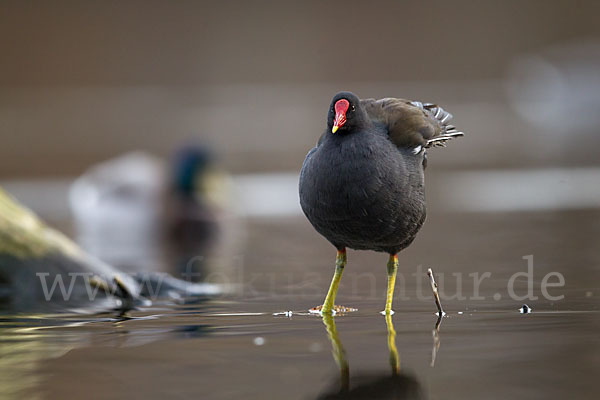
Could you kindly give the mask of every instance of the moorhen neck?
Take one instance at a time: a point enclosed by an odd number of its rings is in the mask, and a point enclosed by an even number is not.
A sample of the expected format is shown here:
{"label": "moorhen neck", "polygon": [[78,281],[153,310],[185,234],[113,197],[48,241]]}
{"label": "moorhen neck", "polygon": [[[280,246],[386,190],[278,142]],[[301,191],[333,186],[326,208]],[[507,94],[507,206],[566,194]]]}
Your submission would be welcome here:
{"label": "moorhen neck", "polygon": [[334,312],[334,301],[347,259],[346,248],[384,252],[390,254],[387,265],[388,283],[385,313],[390,314],[398,264],[398,252],[410,245],[425,220],[424,170],[426,166],[426,152],[429,147],[444,146],[448,140],[464,134],[448,123],[453,116],[437,105],[393,98],[376,99],[360,99],[352,92],[341,92],[333,96],[327,118],[327,128],[320,138],[316,147],[309,151],[303,164],[299,184],[300,202],[304,213],[315,229],[337,248],[335,275],[320,311],[327,314]]}

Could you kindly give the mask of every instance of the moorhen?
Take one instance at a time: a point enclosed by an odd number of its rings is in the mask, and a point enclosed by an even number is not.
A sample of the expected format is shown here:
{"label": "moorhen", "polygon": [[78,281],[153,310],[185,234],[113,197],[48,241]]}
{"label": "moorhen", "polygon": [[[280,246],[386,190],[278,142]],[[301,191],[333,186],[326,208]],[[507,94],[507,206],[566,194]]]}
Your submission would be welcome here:
{"label": "moorhen", "polygon": [[388,280],[385,313],[390,315],[398,263],[397,253],[411,244],[425,220],[424,170],[427,162],[426,153],[428,148],[445,145],[448,140],[464,134],[448,123],[453,116],[435,104],[392,98],[376,99],[360,99],[352,92],[340,92],[333,97],[328,113],[327,128],[318,141],[317,146],[309,151],[303,163],[299,184],[300,203],[304,213],[315,229],[337,248],[335,273],[323,305],[314,309],[326,314],[335,312],[334,303],[341,277],[347,260],[346,248],[384,252],[390,254],[387,266]]}

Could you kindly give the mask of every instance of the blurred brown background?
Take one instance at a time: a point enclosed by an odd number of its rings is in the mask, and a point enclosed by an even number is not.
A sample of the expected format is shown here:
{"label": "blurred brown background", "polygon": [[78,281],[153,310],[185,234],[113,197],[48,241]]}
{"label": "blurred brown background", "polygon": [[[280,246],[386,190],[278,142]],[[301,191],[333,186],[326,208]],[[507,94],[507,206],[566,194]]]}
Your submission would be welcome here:
{"label": "blurred brown background", "polygon": [[[568,118],[581,119],[576,110],[558,119],[558,128],[550,134],[547,126],[527,120],[528,111],[519,114],[520,83],[541,77],[559,85],[563,92],[549,94],[564,102],[598,83],[598,48],[600,3],[591,1],[427,1],[357,2],[348,0],[335,2],[165,1],[4,1],[0,2],[0,178],[77,175],[91,164],[133,149],[145,149],[165,156],[183,142],[199,139],[219,149],[225,166],[234,172],[299,168],[304,156],[324,127],[327,104],[337,90],[353,90],[362,97],[394,96],[438,102],[455,114],[455,124],[470,134],[459,150],[436,153],[436,165],[486,167],[568,165],[597,164],[598,137],[595,122],[573,127]],[[588,66],[592,78],[574,86],[569,71],[571,64]],[[524,95],[546,111],[547,93],[533,90]],[[591,49],[581,59],[569,56],[570,48],[588,44]],[[541,55],[542,64],[528,70],[528,55]],[[593,92],[584,117],[599,110]],[[553,88],[544,81],[536,88]]]}
{"label": "blurred brown background", "polygon": [[[128,174],[131,187],[150,190],[122,190],[109,179],[84,179],[88,190],[73,190],[72,179],[96,163],[139,148],[166,158],[186,142],[201,142],[214,147],[226,169],[232,172],[231,209],[219,215],[222,237],[215,249],[193,248],[230,282],[249,282],[243,298],[184,308],[147,308],[153,315],[121,324],[104,319],[60,327],[54,320],[7,318],[1,328],[9,332],[0,344],[0,388],[20,398],[23,387],[45,398],[86,397],[101,398],[131,397],[308,398],[339,377],[323,325],[315,319],[275,317],[271,313],[287,310],[304,310],[319,303],[331,279],[334,250],[301,215],[297,194],[297,175],[305,155],[322,132],[330,99],[339,90],[352,90],[362,97],[393,96],[438,103],[455,115],[454,124],[468,135],[430,153],[427,175],[428,221],[413,245],[400,255],[411,301],[396,301],[396,326],[403,371],[413,373],[432,398],[502,397],[517,398],[593,398],[600,364],[598,332],[600,197],[600,2],[575,0],[431,1],[82,1],[0,0],[0,185],[51,223],[75,237],[88,252],[129,270],[175,271],[188,250],[162,255],[162,197],[155,196],[153,168],[143,177],[133,168],[103,175],[116,181]],[[338,320],[341,337],[348,351],[353,380],[363,372],[381,372],[387,360],[384,320],[377,314],[384,301],[385,261],[381,254],[352,251],[338,302],[360,308],[363,315]],[[417,300],[412,274],[417,266],[433,267],[450,296],[463,290],[470,296],[472,273],[494,273],[481,288],[486,301],[443,300],[451,316],[441,330],[441,349],[435,369],[430,366],[434,302]],[[524,320],[517,310],[523,303],[505,296],[509,277],[526,269],[525,255],[535,255],[535,294],[545,273],[564,273],[565,287],[551,287],[551,294],[565,294],[565,301],[526,300],[535,311]],[[367,275],[377,280],[377,296],[365,297],[373,291]],[[266,346],[255,344],[259,334]]]}

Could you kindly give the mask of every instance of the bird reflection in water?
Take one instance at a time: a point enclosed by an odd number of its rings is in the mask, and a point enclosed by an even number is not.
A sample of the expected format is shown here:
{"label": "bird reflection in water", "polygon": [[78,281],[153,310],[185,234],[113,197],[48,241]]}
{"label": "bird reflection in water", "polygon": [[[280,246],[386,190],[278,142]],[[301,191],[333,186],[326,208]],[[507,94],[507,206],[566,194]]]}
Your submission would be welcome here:
{"label": "bird reflection in water", "polygon": [[323,322],[326,327],[328,337],[332,345],[332,354],[340,370],[341,392],[347,391],[349,387],[349,365],[347,361],[345,351],[338,334],[334,318],[331,314],[323,314]]}
{"label": "bird reflection in water", "polygon": [[438,315],[438,318],[435,325],[434,329],[432,330],[433,342],[432,351],[431,362],[430,366],[433,367],[435,366],[436,356],[437,358],[437,353],[439,350],[441,342],[440,341],[439,333],[441,324],[443,317],[442,315]]}
{"label": "bird reflection in water", "polygon": [[[332,354],[340,370],[340,387],[329,391],[321,395],[318,399],[424,399],[425,395],[420,383],[412,376],[401,372],[401,366],[400,357],[396,345],[396,333],[390,313],[385,315],[387,328],[387,336],[391,374],[385,375],[358,376],[353,378],[354,385],[350,390],[349,366],[344,348],[337,332],[334,316],[324,314],[323,319],[332,348]],[[431,366],[434,366],[437,353],[440,347],[439,332],[442,318],[440,314],[433,330],[433,341]]]}

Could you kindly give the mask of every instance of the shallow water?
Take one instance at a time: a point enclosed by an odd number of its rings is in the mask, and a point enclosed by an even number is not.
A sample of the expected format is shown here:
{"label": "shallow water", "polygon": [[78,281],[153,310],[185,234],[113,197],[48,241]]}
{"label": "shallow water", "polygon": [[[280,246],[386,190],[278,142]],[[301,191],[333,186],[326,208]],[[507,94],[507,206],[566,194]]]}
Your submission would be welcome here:
{"label": "shallow water", "polygon": [[[342,386],[343,378],[332,354],[335,350],[321,317],[292,314],[291,318],[262,314],[234,313],[237,309],[261,310],[269,305],[231,303],[161,309],[149,309],[134,313],[135,319],[124,321],[93,318],[35,318],[5,319],[2,324],[2,377],[4,390],[54,398],[82,397],[107,398],[118,396],[148,397],[257,398],[314,398],[337,393]],[[599,313],[551,312],[521,315],[517,312],[477,312],[460,315],[452,314],[442,320],[437,337],[433,335],[436,318],[432,313],[405,312],[392,316],[400,367],[398,372],[411,393],[421,393],[415,398],[562,398],[595,398],[598,393],[596,385],[599,339],[596,331]],[[378,379],[392,377],[386,320],[381,314],[360,312],[335,318],[338,336],[348,364],[350,390]]]}
{"label": "shallow water", "polygon": [[[600,371],[600,313],[598,289],[600,257],[595,247],[600,229],[598,210],[523,214],[434,214],[413,246],[401,254],[401,273],[391,321],[379,314],[385,298],[385,255],[351,251],[338,298],[340,304],[356,307],[359,311],[325,320],[305,311],[321,301],[331,276],[334,251],[300,218],[259,219],[246,222],[247,242],[234,258],[231,280],[238,284],[236,294],[178,305],[159,303],[130,313],[127,320],[111,315],[3,315],[0,320],[0,392],[3,398],[194,398],[301,399],[336,398],[341,389],[347,391],[339,398],[598,398],[597,377]],[[537,299],[517,300],[510,298],[506,283],[515,272],[526,272],[528,255],[533,254],[533,292]],[[436,329],[435,308],[419,266],[433,267],[447,296],[443,302],[448,314]],[[565,295],[563,300],[545,300],[541,290],[542,279],[548,272],[561,272],[566,285],[547,289],[552,296]],[[488,272],[492,275],[481,283],[477,300],[469,273]],[[526,283],[518,279],[515,290],[520,296],[527,292]],[[522,314],[517,310],[525,302],[534,309],[531,314]],[[448,298],[458,293],[459,281],[461,298]]]}

